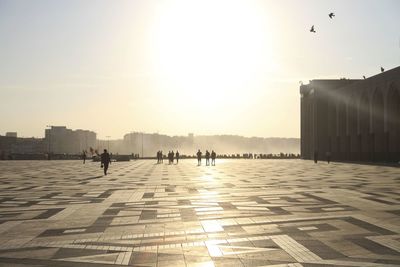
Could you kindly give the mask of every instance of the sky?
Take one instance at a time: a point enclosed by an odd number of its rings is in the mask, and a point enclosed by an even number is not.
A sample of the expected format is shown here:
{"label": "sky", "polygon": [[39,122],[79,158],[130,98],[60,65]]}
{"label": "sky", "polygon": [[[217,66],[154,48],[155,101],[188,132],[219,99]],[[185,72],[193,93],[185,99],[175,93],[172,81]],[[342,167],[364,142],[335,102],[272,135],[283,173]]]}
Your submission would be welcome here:
{"label": "sky", "polygon": [[[229,0],[223,1],[199,0],[140,1],[20,0],[0,0],[0,136],[9,131],[16,131],[20,137],[43,137],[45,125],[63,125],[73,129],[87,129],[96,131],[99,138],[122,138],[125,133],[136,131],[174,135],[201,134],[229,134],[265,137],[300,137],[300,106],[299,81],[307,82],[312,79],[357,78],[378,74],[381,66],[388,70],[400,65],[400,0],[323,0],[241,1]],[[315,25],[316,33],[309,33],[310,25]],[[336,15],[332,20],[327,16],[332,11]]]}

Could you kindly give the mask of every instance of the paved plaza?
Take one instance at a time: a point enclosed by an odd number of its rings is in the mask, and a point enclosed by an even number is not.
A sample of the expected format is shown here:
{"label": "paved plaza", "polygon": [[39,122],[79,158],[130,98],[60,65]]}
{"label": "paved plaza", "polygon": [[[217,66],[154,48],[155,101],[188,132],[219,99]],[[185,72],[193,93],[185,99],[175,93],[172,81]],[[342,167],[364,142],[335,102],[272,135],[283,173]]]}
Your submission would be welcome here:
{"label": "paved plaza", "polygon": [[157,164],[150,160],[112,163],[108,176],[103,176],[99,163],[74,161],[0,161],[0,266],[192,266],[274,266],[278,267],[361,266],[400,266],[400,168],[324,162],[316,164],[310,161],[294,160],[217,160],[217,166],[196,166],[196,160],[183,160],[177,165]]}

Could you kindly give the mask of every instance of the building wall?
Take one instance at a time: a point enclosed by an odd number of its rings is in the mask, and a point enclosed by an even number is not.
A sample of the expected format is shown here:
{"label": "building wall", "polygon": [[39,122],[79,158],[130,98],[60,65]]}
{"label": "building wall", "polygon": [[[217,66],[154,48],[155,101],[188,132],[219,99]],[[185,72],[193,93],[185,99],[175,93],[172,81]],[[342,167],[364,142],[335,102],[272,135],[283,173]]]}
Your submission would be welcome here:
{"label": "building wall", "polygon": [[17,142],[17,138],[15,137],[4,136],[0,136],[0,160],[2,160],[7,159],[11,152],[13,145]]}
{"label": "building wall", "polygon": [[17,135],[17,132],[7,132],[5,136],[8,137],[15,137],[16,139]]}
{"label": "building wall", "polygon": [[15,154],[44,154],[46,151],[46,145],[42,138],[22,138],[6,136],[0,136],[0,160],[4,159],[8,159],[10,155]]}
{"label": "building wall", "polygon": [[317,150],[319,159],[326,159],[326,153],[330,152],[332,160],[371,161],[400,161],[400,67],[391,70],[364,80],[313,80],[307,85],[302,85],[300,89],[301,97],[301,153],[303,159],[312,159]]}
{"label": "building wall", "polygon": [[84,150],[90,151],[90,147],[95,148],[96,144],[96,133],[91,131],[78,129],[74,131],[63,126],[51,126],[51,128],[45,130],[45,142],[47,145],[47,152],[55,154],[80,154]]}

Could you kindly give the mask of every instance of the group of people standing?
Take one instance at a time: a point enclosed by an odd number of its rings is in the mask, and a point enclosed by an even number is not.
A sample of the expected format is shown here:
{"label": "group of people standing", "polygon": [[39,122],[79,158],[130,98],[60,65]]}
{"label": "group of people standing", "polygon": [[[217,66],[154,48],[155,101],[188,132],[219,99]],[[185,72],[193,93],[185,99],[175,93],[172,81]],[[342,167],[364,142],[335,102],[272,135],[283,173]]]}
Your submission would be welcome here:
{"label": "group of people standing", "polygon": [[[206,149],[205,156],[206,162],[206,166],[209,166],[210,164],[210,156],[211,158],[211,165],[214,166],[215,166],[216,153],[215,153],[213,149],[211,153],[207,150]],[[201,165],[202,153],[199,149],[196,155],[197,155],[198,165],[199,166]]]}
{"label": "group of people standing", "polygon": [[[213,149],[211,153],[210,153],[207,149],[204,156],[206,160],[206,166],[210,166],[210,157],[211,159],[211,165],[215,167],[216,153]],[[179,151],[173,152],[175,151],[169,151],[167,155],[168,160],[169,164],[174,164],[174,160],[176,160],[176,164],[180,163],[179,162],[180,156]],[[160,150],[161,151],[157,151],[157,164],[161,164],[163,163],[164,155],[162,151]],[[201,166],[201,162],[203,155],[203,153],[200,150],[200,148],[196,154],[198,162],[198,166]]]}
{"label": "group of people standing", "polygon": [[[169,162],[169,164],[173,164],[174,163],[174,159],[176,159],[176,165],[177,163],[178,165],[180,156],[179,151],[175,151],[177,152],[175,154],[174,151],[169,151],[167,155]],[[158,151],[157,154],[157,164],[163,163],[163,160],[164,156],[162,151]]]}

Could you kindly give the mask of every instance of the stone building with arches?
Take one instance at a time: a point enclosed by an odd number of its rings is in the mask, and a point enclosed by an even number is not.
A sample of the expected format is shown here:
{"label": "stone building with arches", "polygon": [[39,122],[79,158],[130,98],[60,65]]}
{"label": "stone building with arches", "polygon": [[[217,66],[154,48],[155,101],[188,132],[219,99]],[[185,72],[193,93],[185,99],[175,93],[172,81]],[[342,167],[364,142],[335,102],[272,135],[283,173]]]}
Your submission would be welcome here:
{"label": "stone building with arches", "polygon": [[337,80],[312,80],[309,84],[300,86],[301,102],[301,155],[303,159],[312,159],[316,156],[321,160],[326,160],[328,156],[334,161],[399,162],[400,158],[400,66],[390,70],[362,80],[341,79]]}

